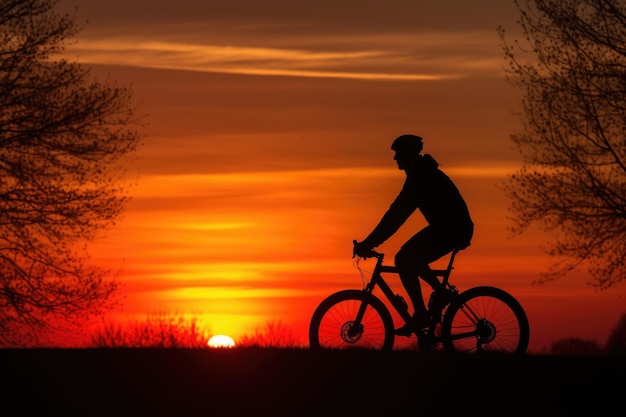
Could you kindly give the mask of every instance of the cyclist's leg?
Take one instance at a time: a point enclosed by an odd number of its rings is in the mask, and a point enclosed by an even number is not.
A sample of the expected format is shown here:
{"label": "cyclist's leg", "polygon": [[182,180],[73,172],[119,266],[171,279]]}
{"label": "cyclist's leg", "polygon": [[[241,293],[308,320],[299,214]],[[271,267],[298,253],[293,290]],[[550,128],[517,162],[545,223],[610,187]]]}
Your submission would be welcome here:
{"label": "cyclist's leg", "polygon": [[409,296],[414,308],[414,317],[419,321],[425,321],[427,310],[422,295],[420,282],[418,276],[426,282],[435,290],[439,289],[441,284],[437,277],[428,264],[435,261],[453,250],[453,245],[445,241],[440,234],[435,231],[431,226],[427,226],[412,237],[401,247],[395,257],[395,263],[402,283]]}

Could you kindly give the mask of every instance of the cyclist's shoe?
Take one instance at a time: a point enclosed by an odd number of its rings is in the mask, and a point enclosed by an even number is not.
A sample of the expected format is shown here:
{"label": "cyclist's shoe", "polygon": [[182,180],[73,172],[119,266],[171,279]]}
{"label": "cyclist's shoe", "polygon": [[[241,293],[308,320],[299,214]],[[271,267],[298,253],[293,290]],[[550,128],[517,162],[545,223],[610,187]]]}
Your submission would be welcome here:
{"label": "cyclist's shoe", "polygon": [[421,317],[419,318],[414,316],[412,320],[399,328],[395,330],[395,335],[407,337],[411,337],[414,333],[416,334],[423,329],[429,327],[430,323],[427,316]]}
{"label": "cyclist's shoe", "polygon": [[450,289],[439,289],[432,293],[428,304],[429,310],[435,311],[437,310],[441,310],[447,305],[454,299],[455,293]]}
{"label": "cyclist's shoe", "polygon": [[415,331],[415,329],[412,323],[406,323],[406,324],[397,329],[395,329],[395,335],[407,337],[411,337],[411,336]]}

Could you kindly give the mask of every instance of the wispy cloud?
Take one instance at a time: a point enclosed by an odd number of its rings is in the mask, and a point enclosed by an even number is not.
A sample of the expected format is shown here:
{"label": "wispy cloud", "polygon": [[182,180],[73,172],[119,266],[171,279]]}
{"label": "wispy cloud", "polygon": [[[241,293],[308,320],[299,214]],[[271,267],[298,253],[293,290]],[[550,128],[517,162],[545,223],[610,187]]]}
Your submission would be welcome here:
{"label": "wispy cloud", "polygon": [[[77,56],[79,61],[83,63],[133,66],[138,67],[237,74],[350,79],[388,81],[442,80],[462,77],[471,72],[500,70],[501,58],[490,55],[489,49],[485,48],[486,38],[475,34],[463,38],[432,34],[416,37],[412,45],[395,42],[391,39],[372,39],[369,43],[373,49],[360,49],[358,45],[352,45],[352,49],[346,44],[349,40],[341,39],[344,51],[333,50],[338,45],[329,45],[325,51],[319,44],[316,49],[293,49],[281,47],[253,47],[238,45],[212,45],[143,39],[114,38],[84,39],[68,49],[67,56]],[[352,43],[368,44],[366,39],[350,39]]]}
{"label": "wispy cloud", "polygon": [[[260,189],[269,192],[281,191],[285,192],[291,189],[300,190],[305,186],[314,190],[316,186],[336,185],[340,183],[356,183],[387,180],[394,180],[404,175],[394,168],[348,168],[290,171],[226,173],[216,174],[147,175],[141,178],[141,186],[134,191],[135,198],[147,198],[165,195],[173,199],[189,196],[196,197],[206,194],[216,198],[229,190],[247,190],[251,194],[258,194]],[[456,177],[500,179],[506,177],[515,171],[518,167],[512,164],[503,163],[496,166],[491,162],[489,166],[468,165],[464,166],[447,166],[446,172]],[[222,228],[235,228],[245,226],[239,223],[229,223]],[[188,219],[183,224],[190,226]]]}

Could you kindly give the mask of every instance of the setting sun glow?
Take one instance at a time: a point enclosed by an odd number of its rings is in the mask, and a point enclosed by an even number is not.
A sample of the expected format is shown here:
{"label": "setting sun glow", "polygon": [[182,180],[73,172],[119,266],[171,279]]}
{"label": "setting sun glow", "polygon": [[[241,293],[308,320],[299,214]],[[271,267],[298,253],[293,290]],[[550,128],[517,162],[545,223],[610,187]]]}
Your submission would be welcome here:
{"label": "setting sun glow", "polygon": [[212,348],[231,348],[235,346],[235,343],[233,339],[228,336],[224,335],[216,335],[211,337],[208,341],[208,346]]}

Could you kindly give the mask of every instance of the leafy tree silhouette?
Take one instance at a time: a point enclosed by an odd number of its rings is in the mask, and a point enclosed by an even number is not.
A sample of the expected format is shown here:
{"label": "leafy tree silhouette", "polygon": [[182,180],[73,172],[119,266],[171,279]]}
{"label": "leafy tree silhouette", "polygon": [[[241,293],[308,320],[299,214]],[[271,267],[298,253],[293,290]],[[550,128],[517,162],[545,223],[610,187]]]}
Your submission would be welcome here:
{"label": "leafy tree silhouette", "polygon": [[0,292],[0,346],[25,346],[38,344],[45,330],[75,328],[86,319],[100,315],[114,304],[117,285],[113,280],[112,272],[90,264],[86,245],[98,232],[113,226],[123,209],[130,183],[124,180],[123,165],[136,149],[140,140],[130,90],[108,82],[99,82],[91,74],[89,69],[60,57],[68,40],[79,31],[72,16],[55,13],[54,8],[59,0],[11,0],[0,2],[0,263],[2,282]]}
{"label": "leafy tree silhouette", "polygon": [[511,198],[515,233],[521,233],[533,223],[554,234],[554,240],[546,249],[554,265],[538,281],[543,282],[559,278],[582,265],[588,267],[592,280],[590,284],[604,290],[623,280],[626,260],[626,147],[626,90],[623,85],[626,75],[626,3],[616,0],[515,0],[520,14],[519,23],[526,41],[507,42],[504,27],[499,29],[508,66],[508,79],[525,93],[522,103],[522,129],[511,137],[523,157],[524,166],[511,177],[505,188]]}
{"label": "leafy tree silhouette", "polygon": [[591,339],[571,338],[565,338],[552,343],[549,350],[549,353],[555,355],[595,355],[603,353],[603,349],[597,341]]}
{"label": "leafy tree silhouette", "polygon": [[609,334],[606,345],[604,349],[596,340],[576,338],[569,338],[561,339],[552,343],[547,351],[548,354],[563,355],[592,355],[608,353],[609,354],[626,354],[626,313],[623,313]]}
{"label": "leafy tree silhouette", "polygon": [[626,312],[621,315],[618,321],[612,329],[607,340],[606,346],[606,350],[610,353],[618,354],[626,354]]}

